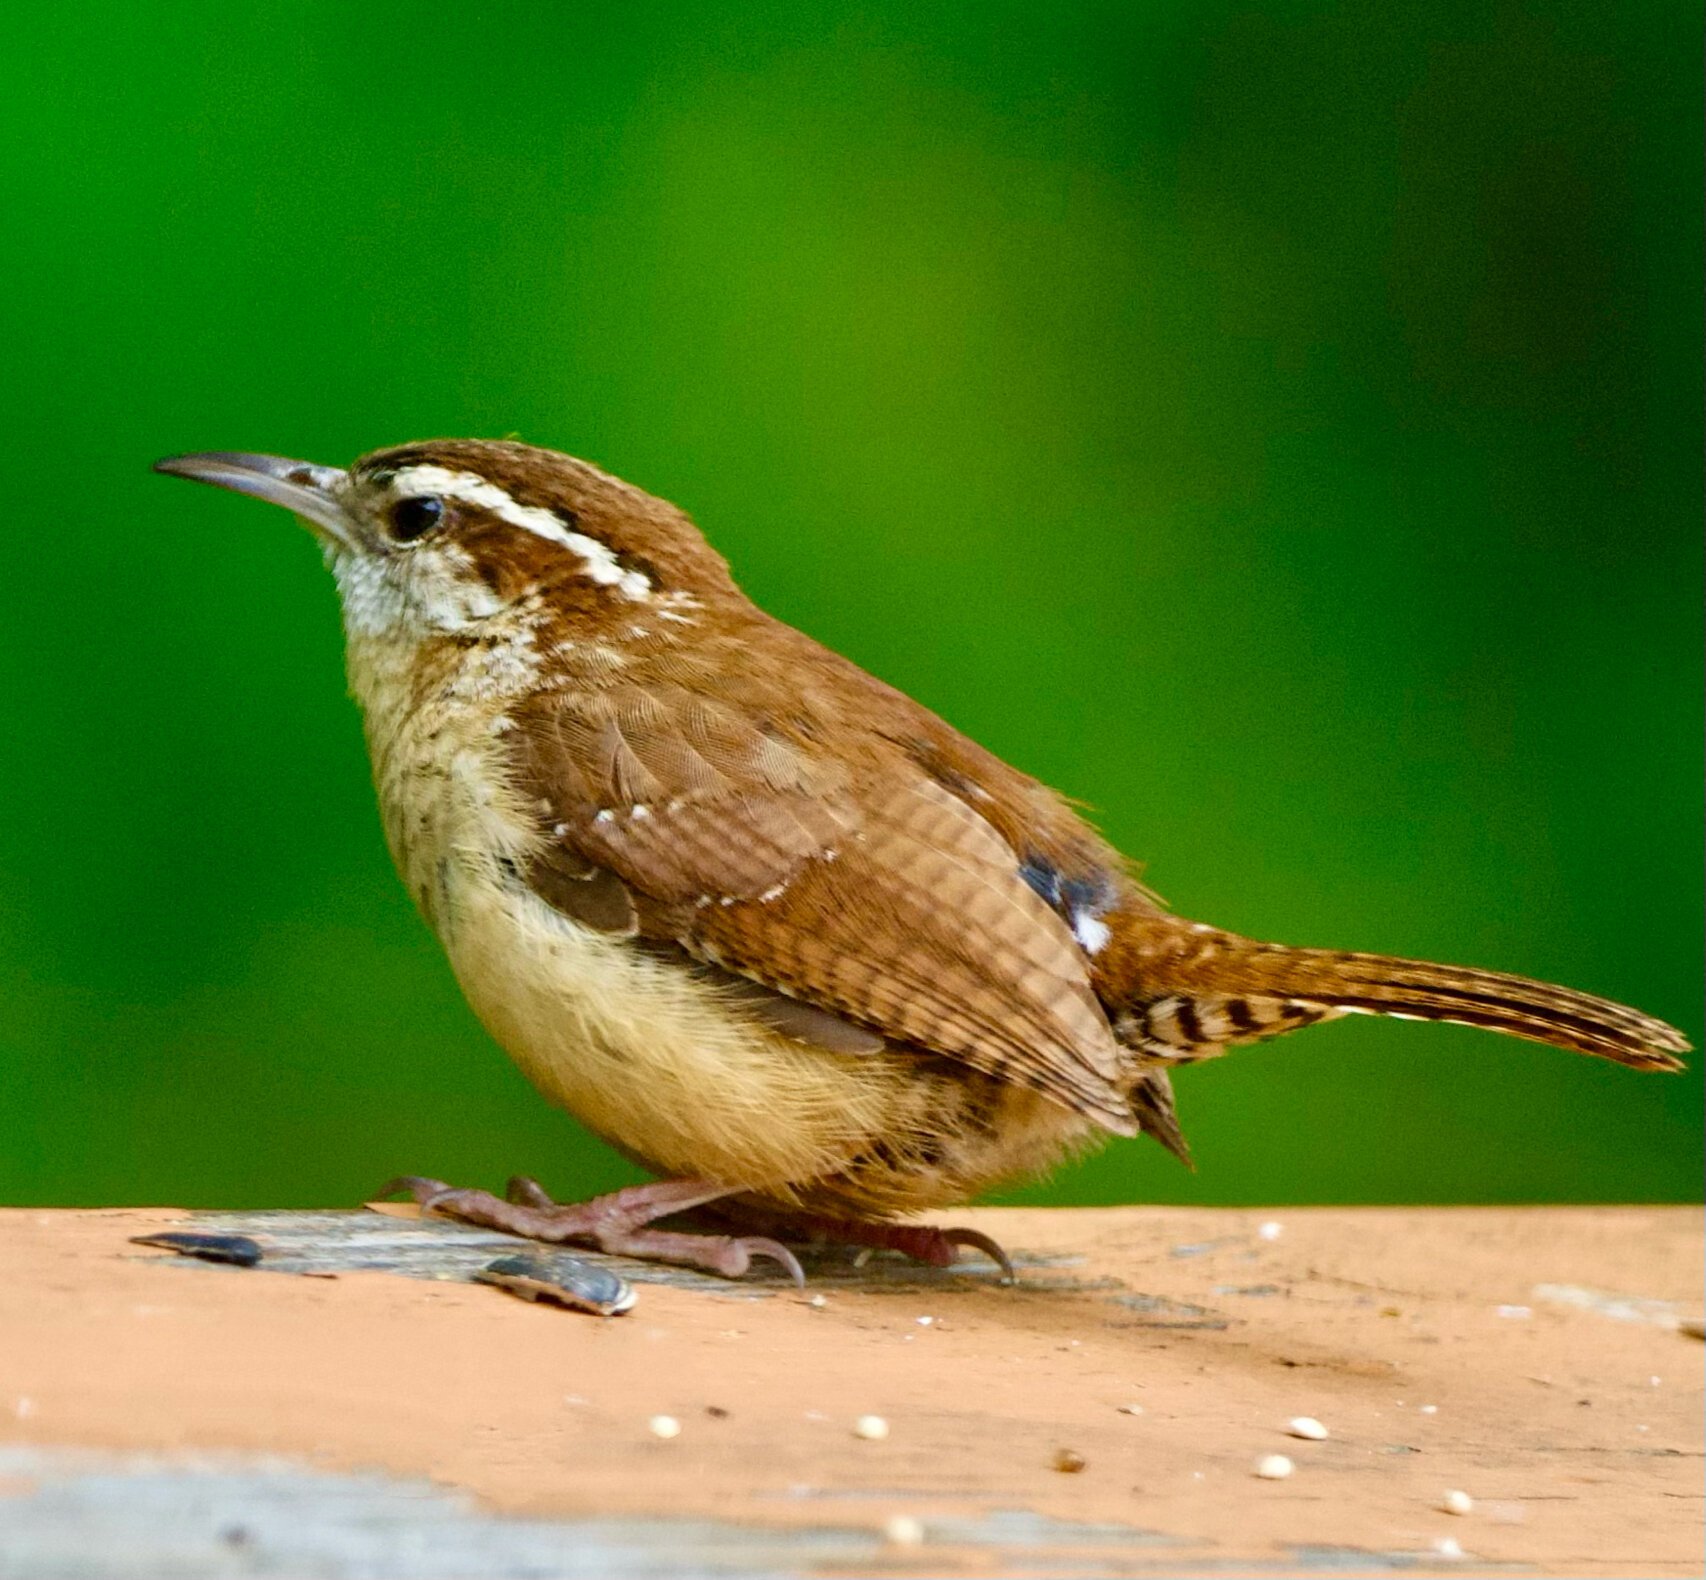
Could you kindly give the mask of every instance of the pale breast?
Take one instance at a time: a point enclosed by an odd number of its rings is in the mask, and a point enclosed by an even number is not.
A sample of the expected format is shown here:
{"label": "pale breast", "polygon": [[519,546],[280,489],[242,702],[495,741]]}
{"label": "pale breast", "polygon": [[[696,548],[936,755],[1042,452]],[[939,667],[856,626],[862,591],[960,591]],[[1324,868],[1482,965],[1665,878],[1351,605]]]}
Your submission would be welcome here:
{"label": "pale breast", "polygon": [[452,965],[474,1012],[543,1094],[620,1148],[664,1174],[704,1177],[785,1198],[795,1186],[837,1171],[885,1129],[894,1102],[905,1090],[905,1071],[894,1054],[838,1054],[764,1029],[733,994],[670,962],[564,917],[526,889],[453,859],[443,885],[450,925],[442,932]]}

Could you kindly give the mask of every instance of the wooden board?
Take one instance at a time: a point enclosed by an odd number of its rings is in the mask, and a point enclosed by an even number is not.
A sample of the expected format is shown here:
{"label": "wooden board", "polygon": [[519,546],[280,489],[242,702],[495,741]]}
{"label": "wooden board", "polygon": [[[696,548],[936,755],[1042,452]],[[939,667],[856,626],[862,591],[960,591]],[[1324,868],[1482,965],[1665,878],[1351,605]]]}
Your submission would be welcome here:
{"label": "wooden board", "polygon": [[[639,1294],[632,1313],[607,1319],[529,1304],[467,1279],[516,1241],[393,1212],[209,1214],[129,1210],[0,1212],[0,1577],[254,1574],[448,1576],[1359,1574],[1408,1569],[1592,1576],[1700,1574],[1702,1546],[1702,1214],[1692,1208],[984,1211],[961,1216],[1020,1253],[1019,1287],[1001,1288],[979,1262],[936,1274],[887,1259],[814,1265],[811,1292],[624,1268]],[[246,1234],[263,1250],[258,1269],[212,1266],[130,1244],[132,1235],[171,1228]],[[1325,1423],[1324,1442],[1286,1435],[1298,1415]],[[1272,1453],[1295,1462],[1282,1481],[1252,1473]],[[1441,1509],[1452,1488],[1474,1498],[1467,1515]],[[886,1438],[856,1435],[866,1415],[886,1420]],[[650,1429],[659,1414],[680,1424],[668,1440]]]}

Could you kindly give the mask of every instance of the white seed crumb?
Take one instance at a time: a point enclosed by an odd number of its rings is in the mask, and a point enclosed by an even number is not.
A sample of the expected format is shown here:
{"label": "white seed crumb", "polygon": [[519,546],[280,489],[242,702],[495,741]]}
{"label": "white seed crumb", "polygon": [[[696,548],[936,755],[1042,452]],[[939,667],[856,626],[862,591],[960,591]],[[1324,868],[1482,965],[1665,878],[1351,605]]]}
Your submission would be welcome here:
{"label": "white seed crumb", "polygon": [[615,813],[609,809],[602,809],[595,815],[594,822],[601,825],[605,825],[611,823],[614,819]]}
{"label": "white seed crumb", "polygon": [[929,1315],[922,1315],[915,1319],[918,1326],[928,1327],[934,1324],[935,1318]]}
{"label": "white seed crumb", "polygon": [[1438,1405],[1427,1404],[1419,1407],[1419,1413],[1427,1415],[1433,1415],[1438,1413]]}
{"label": "white seed crumb", "polygon": [[1650,1387],[1657,1388],[1661,1386],[1662,1380],[1660,1376],[1656,1375],[1650,1375],[1648,1381]]}
{"label": "white seed crumb", "polygon": [[1279,1480],[1289,1477],[1295,1468],[1293,1462],[1289,1457],[1279,1454],[1270,1454],[1259,1459],[1254,1468],[1254,1474],[1260,1479]]}
{"label": "white seed crumb", "polygon": [[1117,1407],[1119,1412],[1134,1416],[1141,1415],[1144,1413],[1144,1407],[1139,1404],[1126,1404]]}
{"label": "white seed crumb", "polygon": [[1441,1537],[1435,1539],[1432,1545],[1434,1552],[1442,1557],[1456,1559],[1464,1557],[1464,1551],[1460,1544],[1452,1537]]}
{"label": "white seed crumb", "polygon": [[14,1407],[14,1415],[19,1421],[28,1419],[34,1415],[36,1410],[35,1401],[27,1396],[20,1396],[16,1401]]}
{"label": "white seed crumb", "polygon": [[1280,1222],[1271,1220],[1262,1223],[1259,1227],[1257,1232],[1260,1239],[1270,1242],[1278,1240],[1284,1232],[1284,1226]]}
{"label": "white seed crumb", "polygon": [[875,1415],[865,1415],[858,1418],[854,1426],[854,1434],[863,1440],[878,1441],[888,1438],[890,1431],[889,1423],[883,1417]]}
{"label": "white seed crumb", "polygon": [[1501,1304],[1495,1308],[1497,1315],[1502,1318],[1517,1320],[1524,1320],[1532,1316],[1532,1308],[1526,1305],[1510,1304]]}
{"label": "white seed crumb", "polygon": [[1467,1493],[1459,1489],[1448,1489],[1441,1502],[1441,1509],[1447,1513],[1464,1517],[1474,1510],[1474,1499]]}
{"label": "white seed crumb", "polygon": [[811,1296],[806,1304],[817,1309],[822,1309],[826,1307],[828,1303],[826,1298],[823,1294],[819,1293]]}
{"label": "white seed crumb", "polygon": [[1316,1418],[1305,1416],[1293,1417],[1287,1422],[1286,1430],[1290,1435],[1302,1439],[1314,1441],[1326,1440],[1329,1436],[1328,1429]]}
{"label": "white seed crumb", "polygon": [[680,1422],[672,1416],[660,1414],[651,1418],[648,1424],[648,1428],[652,1435],[661,1440],[670,1440],[679,1436],[682,1430]]}
{"label": "white seed crumb", "polygon": [[925,1531],[921,1522],[911,1516],[897,1515],[885,1522],[883,1534],[886,1541],[893,1546],[912,1547],[921,1545],[925,1538]]}

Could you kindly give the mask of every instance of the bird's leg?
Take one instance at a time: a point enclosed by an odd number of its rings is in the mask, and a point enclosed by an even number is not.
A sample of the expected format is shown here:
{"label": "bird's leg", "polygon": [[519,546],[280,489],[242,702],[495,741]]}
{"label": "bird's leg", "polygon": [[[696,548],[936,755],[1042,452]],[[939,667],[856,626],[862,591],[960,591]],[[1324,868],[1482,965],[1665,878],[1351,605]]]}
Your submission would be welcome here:
{"label": "bird's leg", "polygon": [[692,1266],[735,1279],[745,1274],[756,1256],[775,1260],[799,1286],[805,1277],[794,1254],[776,1240],[761,1236],[718,1236],[650,1228],[655,1221],[732,1195],[735,1188],[694,1180],[669,1180],[628,1187],[578,1204],[556,1204],[535,1181],[520,1176],[510,1180],[506,1200],[483,1190],[454,1188],[439,1180],[407,1175],[390,1182],[379,1194],[383,1197],[407,1191],[425,1212],[544,1242],[589,1244],[606,1253]]}

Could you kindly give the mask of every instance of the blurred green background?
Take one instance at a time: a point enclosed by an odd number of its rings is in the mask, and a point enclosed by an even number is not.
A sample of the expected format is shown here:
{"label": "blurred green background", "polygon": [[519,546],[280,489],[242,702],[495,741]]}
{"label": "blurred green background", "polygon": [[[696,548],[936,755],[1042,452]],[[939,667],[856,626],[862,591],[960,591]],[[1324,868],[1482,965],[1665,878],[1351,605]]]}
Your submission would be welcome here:
{"label": "blurred green background", "polygon": [[[1021,766],[1084,800],[1178,909],[1252,934],[1498,965],[1613,994],[1702,1031],[1700,12],[1684,5],[1006,4],[327,4],[65,5],[15,14],[2,73],[7,600],[0,639],[0,1199],[21,1203],[348,1204],[405,1169],[494,1185],[516,1168],[583,1192],[636,1176],[533,1094],[474,1022],[385,860],[355,711],[344,696],[333,594],[309,538],[275,510],[148,474],[153,457],[182,449],[252,447],[332,462],[417,436],[514,434],[587,456],[694,511],[759,601],[908,690]],[[1029,1199],[1295,1202],[1690,1198],[1701,1191],[1700,1072],[1664,1080],[1465,1030],[1353,1020],[1182,1075],[1181,1106],[1201,1167],[1193,1178],[1147,1143],[1119,1143]]]}

